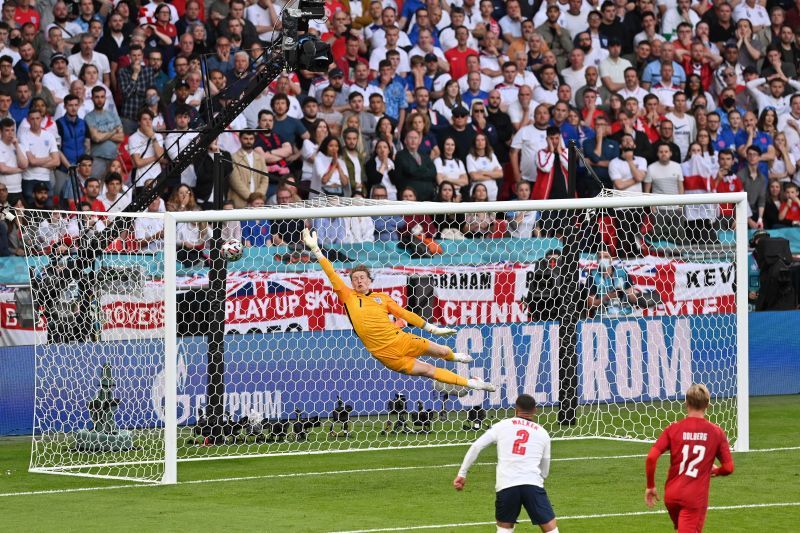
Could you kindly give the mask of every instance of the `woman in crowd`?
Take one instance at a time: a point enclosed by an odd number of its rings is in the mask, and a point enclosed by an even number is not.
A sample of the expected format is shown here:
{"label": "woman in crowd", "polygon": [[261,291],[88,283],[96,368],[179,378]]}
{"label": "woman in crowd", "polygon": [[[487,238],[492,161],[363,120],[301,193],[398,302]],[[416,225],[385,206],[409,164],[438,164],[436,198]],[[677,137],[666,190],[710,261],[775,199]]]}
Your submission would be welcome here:
{"label": "woman in crowd", "polygon": [[[109,96],[113,94],[108,86],[105,85],[100,78],[98,69],[95,65],[86,63],[82,66],[78,77],[84,82],[85,88],[85,100],[91,101],[92,89],[97,86],[103,87],[106,91],[106,95]],[[107,97],[106,102],[105,110],[117,111],[113,98]],[[84,102],[81,102],[82,107],[93,109],[93,105],[89,103],[84,106]]]}
{"label": "woman in crowd", "polygon": [[341,144],[338,138],[329,135],[321,143],[314,160],[311,184],[311,197],[317,196],[314,190],[320,191],[324,195],[351,197],[350,183],[345,163],[342,159],[342,151]]}
{"label": "woman in crowd", "polygon": [[145,105],[153,114],[153,130],[156,131],[167,129],[165,118],[165,104],[161,101],[158,89],[154,87],[150,87],[146,89],[145,96]]}
{"label": "woman in crowd", "polygon": [[[464,223],[464,214],[458,214],[437,214],[433,215],[433,222],[437,233],[437,237],[449,240],[460,240],[465,238],[461,230]],[[451,181],[441,181],[438,186],[435,201],[441,203],[456,203],[460,201],[460,196],[456,195],[457,188]]]}
{"label": "woman in crowd", "polygon": [[[416,244],[415,238],[433,238],[437,231],[433,219],[430,215],[403,215],[404,224],[398,230],[401,242],[407,243],[412,242]],[[418,197],[416,191],[411,187],[404,187],[398,192],[400,201],[413,202],[418,202]]]}
{"label": "woman in crowd", "polygon": [[768,187],[768,192],[763,215],[764,229],[777,229],[786,227],[779,217],[780,210],[783,199],[783,190],[780,182],[776,180],[770,180]]}
{"label": "woman in crowd", "polygon": [[497,197],[498,187],[498,182],[503,176],[503,170],[488,141],[486,135],[482,133],[478,133],[475,137],[470,152],[466,158],[466,166],[473,189],[479,183],[484,185],[487,191],[488,197],[488,201],[495,201]]}
{"label": "woman in crowd", "polygon": [[757,125],[757,130],[768,133],[774,139],[777,133],[777,125],[778,119],[776,111],[772,108],[766,108],[761,113]]}
{"label": "woman in crowd", "polygon": [[714,175],[715,175],[719,169],[719,164],[709,133],[706,129],[698,130],[696,141],[699,145],[701,149],[701,154]]}
{"label": "woman in crowd", "polygon": [[313,179],[314,163],[318,151],[321,144],[329,135],[329,128],[325,121],[319,120],[309,134],[309,138],[304,140],[301,149],[302,165],[301,184],[310,185]]}
{"label": "woman in crowd", "polygon": [[622,126],[619,117],[624,108],[624,102],[622,97],[617,94],[612,94],[609,99],[608,104],[609,108],[607,112],[608,123],[611,125],[611,130],[612,134],[618,132]]}
{"label": "woman in crowd", "polygon": [[[343,219],[345,228],[345,232],[344,243],[352,243],[375,242],[375,225],[372,217],[348,217]],[[354,202],[359,202],[363,203],[364,197],[359,191],[353,194]]]}
{"label": "woman in crowd", "polygon": [[[485,212],[478,212],[474,213],[466,213],[463,229],[464,235],[469,238],[485,238],[490,236],[494,229],[496,218],[495,213]],[[476,203],[488,201],[488,192],[484,183],[478,183],[473,186],[471,193],[471,201]]]}
{"label": "woman in crowd", "polygon": [[453,109],[460,106],[466,108],[462,101],[460,88],[457,80],[450,79],[445,85],[443,96],[434,103],[431,107],[431,109],[438,112],[445,117],[448,121],[452,121],[452,113]]}
{"label": "woman in crowd", "polygon": [[708,103],[713,102],[713,98],[711,94],[704,90],[700,76],[696,74],[690,74],[687,78],[685,92],[687,100],[687,107],[691,109],[695,105],[697,98],[702,97],[705,101],[705,105],[701,106],[712,112],[714,108],[708,108]]}
{"label": "woman in crowd", "polygon": [[[206,241],[211,238],[211,231],[207,223],[178,223],[176,228],[177,250],[177,259],[187,268],[203,266],[206,261],[204,250]],[[166,209],[170,212],[182,212],[199,210],[192,189],[185,184],[181,184],[173,192],[167,202]]]}
{"label": "woman in crowd", "polygon": [[[540,214],[536,211],[521,211],[519,212],[510,212],[506,214],[509,223],[508,228],[510,237],[521,238],[529,238],[540,235],[537,227],[537,222]],[[530,200],[532,190],[531,183],[524,180],[520,180],[515,187],[516,200]]]}
{"label": "woman in crowd", "polygon": [[372,150],[374,150],[378,140],[385,140],[389,145],[391,149],[391,158],[394,159],[398,151],[402,150],[402,145],[398,134],[392,122],[388,117],[384,116],[379,119],[376,125],[375,134],[375,138],[372,143]]}
{"label": "woman in crowd", "polygon": [[430,122],[427,115],[414,111],[409,114],[405,122],[404,133],[412,129],[416,130],[420,135],[422,139],[418,151],[420,154],[424,154],[435,160],[439,154],[439,150],[436,137],[430,131]]}
{"label": "woman in crowd", "polygon": [[581,123],[581,117],[577,109],[570,108],[567,118],[567,122],[574,127],[578,134],[578,146],[582,146],[584,141],[588,139],[592,139],[596,137],[595,130]]}
{"label": "woman in crowd", "polygon": [[797,162],[793,156],[787,142],[785,133],[781,132],[777,132],[774,137],[774,145],[776,154],[775,159],[771,162],[769,170],[769,179],[784,183],[791,182],[794,175],[797,169]]}
{"label": "woman in crowd", "polygon": [[433,161],[437,172],[437,184],[441,184],[445,181],[452,183],[458,193],[456,196],[460,199],[460,189],[469,183],[468,173],[464,164],[460,159],[455,158],[456,146],[455,140],[451,137],[448,137],[444,140],[442,154]]}
{"label": "woman in crowd", "polygon": [[379,139],[376,143],[373,155],[365,164],[368,190],[372,190],[374,186],[379,185],[385,187],[388,200],[397,200],[397,189],[394,182],[395,178],[394,173],[395,167],[393,159],[390,157],[391,153],[391,148],[388,142],[383,139]]}

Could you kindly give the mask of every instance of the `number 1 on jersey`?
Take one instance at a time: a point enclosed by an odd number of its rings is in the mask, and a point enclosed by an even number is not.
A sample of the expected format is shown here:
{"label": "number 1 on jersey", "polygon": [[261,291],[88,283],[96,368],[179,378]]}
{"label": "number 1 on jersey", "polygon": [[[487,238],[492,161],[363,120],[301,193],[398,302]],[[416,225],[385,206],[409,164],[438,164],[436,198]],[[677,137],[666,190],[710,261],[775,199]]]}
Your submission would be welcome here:
{"label": "number 1 on jersey", "polygon": [[516,434],[518,438],[515,441],[512,450],[512,454],[519,455],[525,455],[526,451],[526,447],[524,445],[529,439],[529,432],[521,428]]}
{"label": "number 1 on jersey", "polygon": [[688,463],[688,467],[686,464],[689,459],[690,449],[690,444],[685,444],[682,448],[682,460],[679,467],[679,475],[684,473],[684,469],[686,466],[685,474],[690,477],[697,478],[698,474],[697,465],[704,457],[706,449],[704,445],[694,445],[691,452],[696,456]]}

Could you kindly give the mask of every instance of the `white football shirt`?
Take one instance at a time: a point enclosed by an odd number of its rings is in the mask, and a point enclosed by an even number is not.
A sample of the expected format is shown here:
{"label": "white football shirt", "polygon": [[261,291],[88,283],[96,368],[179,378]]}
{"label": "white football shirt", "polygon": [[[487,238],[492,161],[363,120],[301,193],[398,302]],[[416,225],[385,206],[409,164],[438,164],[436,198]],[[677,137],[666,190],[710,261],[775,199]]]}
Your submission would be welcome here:
{"label": "white football shirt", "polygon": [[466,477],[468,471],[482,450],[491,444],[496,443],[498,460],[496,471],[496,491],[519,485],[532,485],[543,487],[544,480],[549,473],[551,441],[549,435],[545,429],[536,423],[519,417],[514,417],[497,423],[484,433],[470,448],[466,455],[459,471],[459,476]]}

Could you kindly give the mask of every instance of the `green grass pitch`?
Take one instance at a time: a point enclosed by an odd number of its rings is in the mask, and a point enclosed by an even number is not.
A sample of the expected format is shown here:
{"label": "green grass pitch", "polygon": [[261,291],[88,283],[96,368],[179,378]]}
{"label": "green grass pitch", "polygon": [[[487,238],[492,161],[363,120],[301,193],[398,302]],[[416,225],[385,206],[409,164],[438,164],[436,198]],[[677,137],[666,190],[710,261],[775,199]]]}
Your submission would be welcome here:
{"label": "green grass pitch", "polygon": [[[307,532],[356,531],[493,531],[494,450],[486,450],[472,470],[464,493],[457,493],[450,487],[466,446],[320,455],[305,455],[180,463],[178,486],[151,486],[113,481],[28,473],[30,438],[5,438],[0,440],[0,525],[3,531],[230,531]],[[735,454],[736,471],[732,477],[713,479],[706,532],[766,531],[777,532],[800,531],[800,396],[756,397],[751,400],[751,453]],[[554,460],[546,486],[560,521],[561,532],[670,532],[673,528],[662,507],[652,512],[643,504],[645,444],[595,440],[553,442]],[[668,459],[663,455],[659,465],[659,489],[661,493]],[[531,526],[523,512],[517,531],[539,531]]]}

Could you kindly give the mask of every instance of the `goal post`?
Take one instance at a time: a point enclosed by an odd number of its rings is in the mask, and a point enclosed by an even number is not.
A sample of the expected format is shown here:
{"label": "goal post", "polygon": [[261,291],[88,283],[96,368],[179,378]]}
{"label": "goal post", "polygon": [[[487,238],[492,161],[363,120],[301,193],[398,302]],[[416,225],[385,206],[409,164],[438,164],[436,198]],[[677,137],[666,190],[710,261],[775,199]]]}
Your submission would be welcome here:
{"label": "goal post", "polygon": [[[91,281],[103,265],[113,264],[145,272],[137,287],[88,294],[101,318],[90,328],[93,338],[57,339],[41,335],[37,347],[37,404],[31,463],[32,471],[176,483],[179,462],[294,453],[324,453],[468,444],[494,420],[508,416],[518,393],[532,393],[540,406],[539,420],[557,440],[596,438],[648,443],[683,412],[683,394],[691,381],[705,381],[712,393],[711,419],[725,428],[736,451],[748,450],[747,310],[747,207],[746,194],[630,195],[607,191],[595,199],[455,203],[397,202],[330,197],[257,209],[141,214],[163,222],[163,251],[106,250],[95,265],[60,264]],[[243,258],[228,262],[224,298],[224,369],[223,416],[212,425],[208,419],[209,271],[202,256],[189,257],[177,246],[188,225],[223,224],[223,232],[240,227],[252,238],[269,234],[271,226],[287,228],[298,221],[318,229],[326,255],[347,284],[349,270],[362,263],[372,269],[373,288],[435,324],[457,329],[454,338],[433,337],[410,326],[405,330],[475,357],[472,365],[420,358],[461,375],[486,379],[499,387],[496,392],[443,393],[427,378],[406,376],[388,369],[366,351],[319,265],[301,246],[275,245],[246,247]],[[100,412],[92,401],[103,389],[103,367],[109,366],[119,403],[112,417],[119,431],[128,433],[134,445],[117,449],[79,450],[78,432],[93,431]],[[731,203],[728,231],[701,231],[677,244],[656,236],[665,225],[684,225],[694,205],[713,212]],[[407,225],[400,240],[340,243],[337,228],[360,220],[379,233],[393,220]],[[581,312],[573,335],[563,336],[563,311],[568,308]],[[577,262],[563,262],[565,233],[574,232]],[[652,213],[624,232],[625,209]],[[29,250],[34,280],[41,269],[42,250]],[[408,223],[423,226],[430,220],[440,225],[433,233],[411,231]],[[48,308],[42,291],[33,290],[35,307],[41,314]],[[565,420],[559,414],[562,402],[574,402],[574,418]],[[561,384],[563,375],[576,377],[574,394]],[[575,213],[565,231],[562,213]],[[43,334],[56,324],[40,319]],[[140,324],[120,324],[135,315]],[[129,315],[112,316],[121,306]]]}

